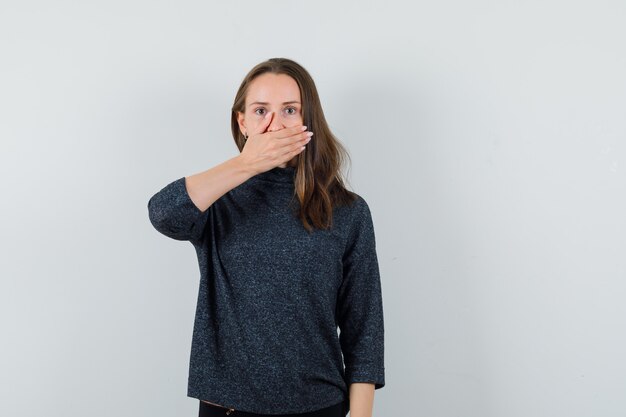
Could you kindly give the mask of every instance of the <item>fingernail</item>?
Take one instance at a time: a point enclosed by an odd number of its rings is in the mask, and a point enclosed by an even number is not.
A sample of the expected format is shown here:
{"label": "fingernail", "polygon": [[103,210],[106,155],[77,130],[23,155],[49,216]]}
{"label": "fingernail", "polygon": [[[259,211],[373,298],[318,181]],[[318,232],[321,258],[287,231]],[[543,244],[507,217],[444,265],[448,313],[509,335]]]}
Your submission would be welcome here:
{"label": "fingernail", "polygon": [[303,131],[307,129],[307,126],[302,126],[301,130]]}

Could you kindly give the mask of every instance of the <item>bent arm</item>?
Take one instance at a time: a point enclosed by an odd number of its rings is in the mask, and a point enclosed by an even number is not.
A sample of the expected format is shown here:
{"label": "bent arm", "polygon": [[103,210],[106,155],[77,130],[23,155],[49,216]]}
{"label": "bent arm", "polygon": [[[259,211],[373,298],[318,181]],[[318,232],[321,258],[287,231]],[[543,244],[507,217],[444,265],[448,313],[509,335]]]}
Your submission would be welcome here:
{"label": "bent arm", "polygon": [[230,190],[247,180],[252,176],[251,172],[243,162],[236,156],[218,165],[198,174],[177,179],[164,187],[150,198],[148,202],[149,219],[156,230],[169,237],[178,240],[198,241],[203,237],[209,215],[209,207],[223,195]]}
{"label": "bent arm", "polygon": [[205,171],[186,177],[186,185],[189,196],[199,210],[204,211],[222,196],[232,189],[236,187],[249,179],[254,175],[248,166],[241,161],[240,154],[220,164]]}

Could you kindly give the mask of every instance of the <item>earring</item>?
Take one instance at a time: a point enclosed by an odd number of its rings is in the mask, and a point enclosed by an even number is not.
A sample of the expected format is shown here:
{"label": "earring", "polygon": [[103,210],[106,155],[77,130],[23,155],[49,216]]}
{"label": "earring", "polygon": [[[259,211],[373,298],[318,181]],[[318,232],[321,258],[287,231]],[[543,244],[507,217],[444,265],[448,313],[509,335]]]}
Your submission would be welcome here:
{"label": "earring", "polygon": [[249,139],[248,138],[248,134],[246,132],[244,135],[245,140]]}

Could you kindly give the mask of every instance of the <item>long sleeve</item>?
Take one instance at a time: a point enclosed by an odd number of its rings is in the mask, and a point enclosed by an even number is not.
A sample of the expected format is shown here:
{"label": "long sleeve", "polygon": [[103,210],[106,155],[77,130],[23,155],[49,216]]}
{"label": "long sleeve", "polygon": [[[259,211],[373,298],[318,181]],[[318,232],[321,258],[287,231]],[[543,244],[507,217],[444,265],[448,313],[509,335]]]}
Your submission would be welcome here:
{"label": "long sleeve", "polygon": [[376,251],[375,235],[370,210],[365,200],[360,197],[356,208],[356,215],[343,259],[343,280],[339,290],[337,304],[337,319],[340,330],[340,340],[345,366],[345,380],[348,385],[357,382],[366,382],[375,383],[375,389],[382,388],[385,384],[384,349],[384,326],[382,296],[379,268]]}
{"label": "long sleeve", "polygon": [[168,184],[150,198],[148,204],[149,219],[156,230],[169,237],[178,240],[198,241],[203,237],[209,213],[209,208],[203,212],[194,204],[189,195],[186,188],[185,177],[182,177]]}

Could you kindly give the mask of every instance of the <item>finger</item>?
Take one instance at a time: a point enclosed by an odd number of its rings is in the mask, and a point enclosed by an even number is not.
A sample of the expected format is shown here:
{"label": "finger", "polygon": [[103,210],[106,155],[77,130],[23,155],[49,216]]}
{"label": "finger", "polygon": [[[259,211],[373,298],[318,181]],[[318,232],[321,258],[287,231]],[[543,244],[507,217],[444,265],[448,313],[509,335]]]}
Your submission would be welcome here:
{"label": "finger", "polygon": [[281,158],[285,158],[285,162],[290,160],[296,155],[304,151],[306,148],[305,144],[300,143],[298,144],[290,144],[284,147],[281,147]]}
{"label": "finger", "polygon": [[267,128],[271,123],[272,120],[274,116],[274,112],[270,112],[265,114],[264,118],[258,128],[258,134],[261,134],[266,132]]}
{"label": "finger", "polygon": [[[310,136],[303,136],[298,135],[291,140],[284,141],[284,144],[280,148],[286,155],[290,155],[292,156],[301,152],[306,148],[306,146],[310,141]],[[306,135],[306,132],[302,132],[302,135]]]}
{"label": "finger", "polygon": [[301,133],[304,135],[307,128],[306,126],[302,125],[298,125],[296,126],[290,127],[279,130],[275,132],[276,134],[275,138],[287,138],[292,137]]}

